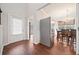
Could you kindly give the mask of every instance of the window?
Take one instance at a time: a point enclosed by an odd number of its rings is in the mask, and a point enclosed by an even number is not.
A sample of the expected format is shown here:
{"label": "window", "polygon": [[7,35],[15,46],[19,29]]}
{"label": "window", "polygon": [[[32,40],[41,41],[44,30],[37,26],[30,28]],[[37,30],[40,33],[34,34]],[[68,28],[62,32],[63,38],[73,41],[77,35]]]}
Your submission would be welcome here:
{"label": "window", "polygon": [[12,34],[22,34],[22,20],[17,18],[13,18],[12,21]]}

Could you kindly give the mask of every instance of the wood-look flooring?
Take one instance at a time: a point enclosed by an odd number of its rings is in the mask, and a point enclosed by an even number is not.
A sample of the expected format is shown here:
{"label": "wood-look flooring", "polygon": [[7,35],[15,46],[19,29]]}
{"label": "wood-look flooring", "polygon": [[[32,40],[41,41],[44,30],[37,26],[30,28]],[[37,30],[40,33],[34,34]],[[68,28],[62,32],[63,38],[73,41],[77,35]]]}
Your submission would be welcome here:
{"label": "wood-look flooring", "polygon": [[14,43],[8,45],[4,47],[3,51],[3,55],[75,55],[76,54],[72,49],[71,51],[70,46],[65,46],[61,43],[55,43],[52,48],[49,48],[41,44],[38,44],[36,45],[31,42],[27,40],[22,40],[24,41],[21,41]]}

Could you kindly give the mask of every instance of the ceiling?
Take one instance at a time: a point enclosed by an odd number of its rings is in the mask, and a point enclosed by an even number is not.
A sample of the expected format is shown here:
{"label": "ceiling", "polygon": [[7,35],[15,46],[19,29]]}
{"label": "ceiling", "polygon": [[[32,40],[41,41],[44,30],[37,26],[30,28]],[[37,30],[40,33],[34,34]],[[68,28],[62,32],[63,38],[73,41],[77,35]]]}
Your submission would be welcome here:
{"label": "ceiling", "polygon": [[0,5],[1,7],[4,12],[15,13],[25,15],[26,17],[31,15],[35,13],[36,10],[46,4],[47,3],[0,3]]}
{"label": "ceiling", "polygon": [[46,17],[50,16],[55,19],[59,19],[60,17],[60,19],[66,17],[72,18],[73,17],[74,18],[75,17],[76,5],[75,3],[51,3],[53,4],[49,4],[49,5],[45,7],[40,10],[41,11],[40,14],[42,18],[42,16]]}

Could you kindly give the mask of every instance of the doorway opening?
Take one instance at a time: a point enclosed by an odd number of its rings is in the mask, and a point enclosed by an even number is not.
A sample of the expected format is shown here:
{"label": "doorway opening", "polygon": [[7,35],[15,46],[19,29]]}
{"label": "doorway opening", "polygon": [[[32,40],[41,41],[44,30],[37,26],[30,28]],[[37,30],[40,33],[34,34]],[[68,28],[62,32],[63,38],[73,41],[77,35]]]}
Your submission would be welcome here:
{"label": "doorway opening", "polygon": [[33,43],[33,34],[32,32],[33,28],[32,23],[33,22],[29,21],[29,41]]}

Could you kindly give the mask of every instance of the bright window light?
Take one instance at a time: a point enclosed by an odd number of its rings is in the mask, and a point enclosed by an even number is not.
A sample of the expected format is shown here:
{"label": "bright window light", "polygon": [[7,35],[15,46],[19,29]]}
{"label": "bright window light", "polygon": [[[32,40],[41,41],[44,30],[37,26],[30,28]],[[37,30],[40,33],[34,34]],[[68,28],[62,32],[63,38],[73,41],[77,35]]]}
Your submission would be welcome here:
{"label": "bright window light", "polygon": [[13,18],[12,21],[12,34],[16,35],[17,34],[22,34],[22,24],[23,26],[22,20],[17,18]]}

